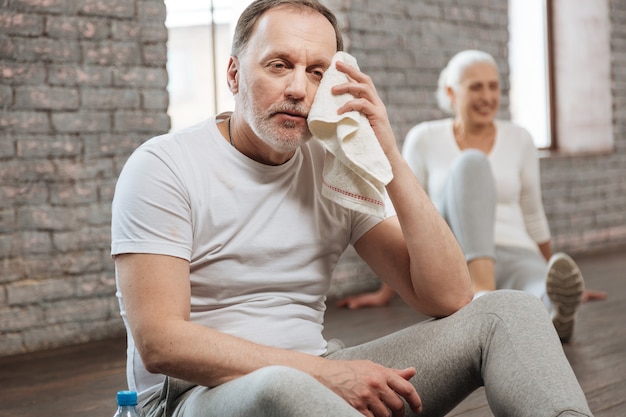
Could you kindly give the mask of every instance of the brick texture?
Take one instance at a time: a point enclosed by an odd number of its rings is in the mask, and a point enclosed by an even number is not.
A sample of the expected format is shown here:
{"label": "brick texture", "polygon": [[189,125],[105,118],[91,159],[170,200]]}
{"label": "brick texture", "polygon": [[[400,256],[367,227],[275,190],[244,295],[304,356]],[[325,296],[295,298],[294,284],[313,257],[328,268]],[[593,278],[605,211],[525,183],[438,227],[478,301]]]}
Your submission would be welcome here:
{"label": "brick texture", "polygon": [[110,207],[116,178],[125,159],[144,140],[169,129],[166,60],[165,8],[162,0],[83,0],[69,2],[65,0],[13,0],[0,10],[0,179],[0,341],[0,355],[4,356],[120,335],[124,332],[115,296],[114,268],[110,255]]}

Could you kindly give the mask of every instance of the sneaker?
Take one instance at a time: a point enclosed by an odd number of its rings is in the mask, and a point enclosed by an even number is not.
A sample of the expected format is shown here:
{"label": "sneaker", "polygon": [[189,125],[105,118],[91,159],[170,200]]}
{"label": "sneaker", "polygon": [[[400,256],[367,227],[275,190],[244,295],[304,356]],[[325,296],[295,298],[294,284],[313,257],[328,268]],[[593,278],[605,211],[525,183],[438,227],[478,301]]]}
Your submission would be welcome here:
{"label": "sneaker", "polygon": [[546,291],[552,305],[553,311],[552,321],[559,337],[564,344],[571,339],[574,329],[576,314],[578,308],[582,302],[584,290],[584,279],[578,267],[571,257],[564,253],[556,253],[549,259],[546,283]]}

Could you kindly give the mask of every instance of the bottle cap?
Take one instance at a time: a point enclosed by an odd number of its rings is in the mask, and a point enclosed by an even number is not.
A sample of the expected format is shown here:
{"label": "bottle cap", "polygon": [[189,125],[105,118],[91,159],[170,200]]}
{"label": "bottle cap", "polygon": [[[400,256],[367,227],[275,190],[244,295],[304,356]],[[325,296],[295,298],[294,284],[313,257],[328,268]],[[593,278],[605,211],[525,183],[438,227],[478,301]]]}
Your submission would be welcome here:
{"label": "bottle cap", "polygon": [[117,402],[119,406],[128,406],[137,405],[137,393],[134,391],[121,391],[117,392]]}

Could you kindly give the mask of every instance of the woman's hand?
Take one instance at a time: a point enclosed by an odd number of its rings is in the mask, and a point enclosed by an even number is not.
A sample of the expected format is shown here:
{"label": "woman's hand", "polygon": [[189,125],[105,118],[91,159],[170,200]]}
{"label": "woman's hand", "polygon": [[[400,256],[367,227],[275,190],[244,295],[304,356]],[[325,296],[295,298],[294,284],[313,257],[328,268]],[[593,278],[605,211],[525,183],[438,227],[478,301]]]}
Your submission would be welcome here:
{"label": "woman's hand", "polygon": [[345,307],[349,309],[357,309],[371,307],[383,307],[389,305],[395,293],[391,287],[384,283],[382,283],[380,288],[377,291],[354,295],[343,298],[337,302],[337,307]]}

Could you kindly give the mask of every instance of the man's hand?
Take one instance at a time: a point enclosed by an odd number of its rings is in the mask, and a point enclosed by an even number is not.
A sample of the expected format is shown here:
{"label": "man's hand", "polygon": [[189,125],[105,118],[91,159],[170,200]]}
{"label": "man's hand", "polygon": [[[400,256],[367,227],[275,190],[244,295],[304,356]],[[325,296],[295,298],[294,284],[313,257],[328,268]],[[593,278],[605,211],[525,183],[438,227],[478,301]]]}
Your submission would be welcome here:
{"label": "man's hand", "polygon": [[380,97],[370,76],[363,73],[358,69],[341,61],[336,61],[336,69],[348,75],[349,81],[343,84],[337,85],[332,88],[332,92],[337,95],[348,93],[355,98],[346,102],[343,106],[338,109],[338,113],[341,114],[351,111],[358,111],[367,118],[385,154],[388,155],[392,152],[399,152],[394,134],[387,113],[384,103]]}
{"label": "man's hand", "polygon": [[316,377],[325,385],[330,388],[344,399],[357,410],[367,417],[404,417],[404,404],[401,398],[404,398],[415,413],[420,413],[422,409],[421,399],[413,386],[408,380],[414,376],[416,372],[414,368],[408,368],[403,370],[391,369],[370,361],[354,361],[328,360],[323,369]]}

